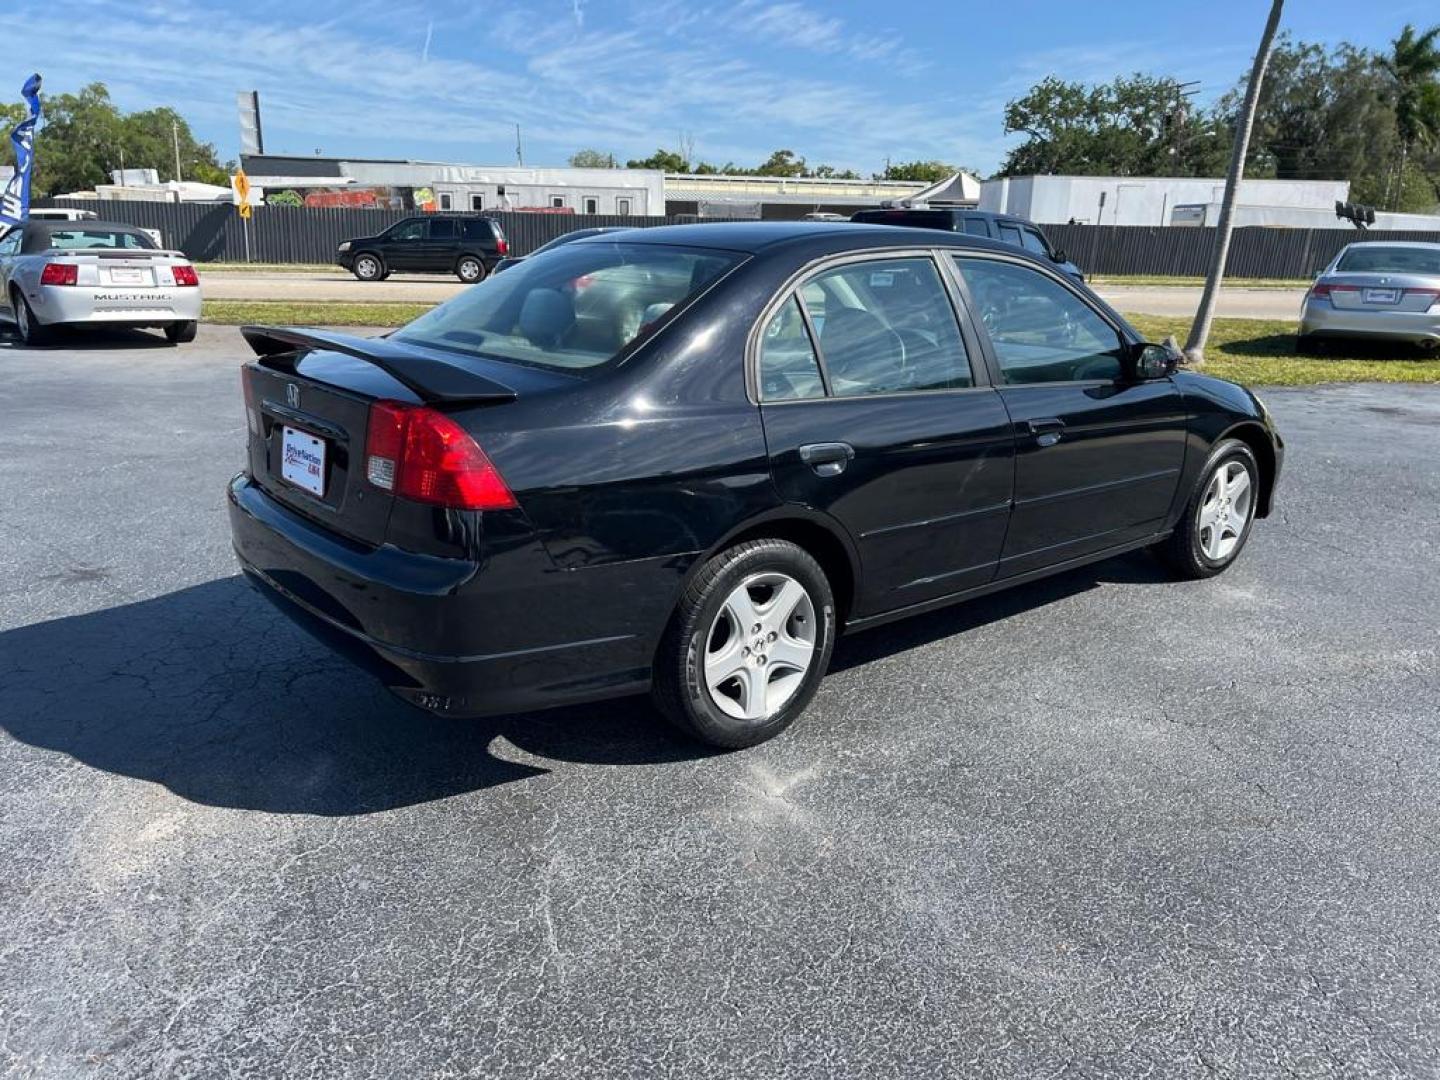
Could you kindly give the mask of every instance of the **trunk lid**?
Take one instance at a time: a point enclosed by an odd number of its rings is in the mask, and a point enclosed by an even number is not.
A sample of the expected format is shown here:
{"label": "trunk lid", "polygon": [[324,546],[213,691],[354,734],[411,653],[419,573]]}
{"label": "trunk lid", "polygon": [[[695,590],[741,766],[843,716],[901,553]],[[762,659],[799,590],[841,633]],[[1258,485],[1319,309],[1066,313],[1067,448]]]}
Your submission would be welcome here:
{"label": "trunk lid", "polygon": [[113,290],[167,288],[175,286],[174,266],[190,264],[183,255],[177,253],[139,249],[106,250],[80,249],[71,251],[55,250],[42,253],[46,262],[77,266],[77,286],[106,288]]}
{"label": "trunk lid", "polygon": [[266,327],[244,327],[242,331],[259,356],[242,370],[248,408],[255,414],[250,425],[249,454],[251,476],[278,502],[337,533],[371,547],[385,543],[397,497],[367,480],[365,454],[371,403],[383,399],[423,405],[451,414],[478,407],[502,407],[522,393],[574,382],[572,378],[422,347],[327,332]]}
{"label": "trunk lid", "polygon": [[1423,313],[1440,299],[1440,284],[1434,276],[1419,274],[1365,272],[1342,272],[1327,275],[1317,284],[1328,287],[1330,304],[1337,310],[1370,311],[1387,311]]}

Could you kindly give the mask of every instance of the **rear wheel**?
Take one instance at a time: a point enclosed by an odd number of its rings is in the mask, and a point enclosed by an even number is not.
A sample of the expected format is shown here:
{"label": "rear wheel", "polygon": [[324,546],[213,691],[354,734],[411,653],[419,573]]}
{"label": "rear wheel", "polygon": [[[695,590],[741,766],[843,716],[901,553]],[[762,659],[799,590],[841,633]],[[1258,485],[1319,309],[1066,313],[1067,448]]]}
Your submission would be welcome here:
{"label": "rear wheel", "polygon": [[45,344],[51,337],[51,331],[37,319],[24,296],[17,287],[12,294],[12,305],[15,316],[17,332],[22,343],[33,346]]}
{"label": "rear wheel", "polygon": [[711,745],[729,749],[753,746],[774,737],[790,725],[809,704],[828,665],[836,632],[833,593],[822,569],[806,551],[787,541],[764,539],[739,544],[711,558],[685,589],[657,657],[654,696],[659,709],[681,730]]}
{"label": "rear wheel", "polygon": [[194,320],[186,320],[167,324],[164,328],[164,333],[168,341],[173,344],[185,343],[194,341],[197,335],[198,321]]}
{"label": "rear wheel", "polygon": [[355,257],[352,268],[353,275],[363,281],[376,281],[386,276],[383,265],[378,257],[369,253],[363,253]]}
{"label": "rear wheel", "polygon": [[1213,576],[1223,571],[1235,561],[1248,538],[1258,504],[1260,472],[1254,454],[1244,442],[1232,439],[1221,442],[1211,455],[1185,511],[1170,537],[1155,549],[1181,576],[1194,579]]}
{"label": "rear wheel", "polygon": [[481,260],[473,256],[464,256],[457,262],[455,271],[460,280],[467,284],[473,284],[482,281],[486,275],[485,266]]}

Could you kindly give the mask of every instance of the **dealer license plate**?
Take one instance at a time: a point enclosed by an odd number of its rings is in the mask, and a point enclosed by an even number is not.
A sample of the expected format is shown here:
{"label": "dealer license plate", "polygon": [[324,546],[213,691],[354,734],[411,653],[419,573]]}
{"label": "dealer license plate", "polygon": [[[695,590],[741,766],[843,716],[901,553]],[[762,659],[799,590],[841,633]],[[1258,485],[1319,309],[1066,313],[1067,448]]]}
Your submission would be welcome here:
{"label": "dealer license plate", "polygon": [[110,268],[109,273],[110,283],[117,285],[150,285],[148,273],[142,269],[130,268]]}
{"label": "dealer license plate", "polygon": [[1364,299],[1366,303],[1385,304],[1392,304],[1397,302],[1399,298],[1399,290],[1392,288],[1367,288],[1364,292]]}
{"label": "dealer license plate", "polygon": [[319,497],[323,497],[325,484],[325,467],[326,445],[323,440],[307,432],[286,426],[282,430],[282,455],[281,478]]}

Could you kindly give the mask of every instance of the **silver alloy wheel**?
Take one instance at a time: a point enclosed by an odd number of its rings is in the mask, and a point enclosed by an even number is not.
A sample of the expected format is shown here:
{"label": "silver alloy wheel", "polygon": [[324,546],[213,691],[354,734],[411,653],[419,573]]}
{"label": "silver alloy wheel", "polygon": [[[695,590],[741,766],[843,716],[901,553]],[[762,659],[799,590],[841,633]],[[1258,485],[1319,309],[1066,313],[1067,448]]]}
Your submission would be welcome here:
{"label": "silver alloy wheel", "polygon": [[728,596],[707,633],[703,664],[704,679],[713,703],[730,717],[748,721],[762,721],[782,709],[801,687],[814,659],[817,629],[814,605],[806,589],[791,576],[778,572],[763,572],[746,577]]}
{"label": "silver alloy wheel", "polygon": [[379,276],[380,268],[378,260],[371,256],[366,255],[359,258],[356,263],[356,271],[358,276],[365,280],[370,280]]}
{"label": "silver alloy wheel", "polygon": [[1226,559],[1234,552],[1244,535],[1250,519],[1253,500],[1253,486],[1249,472],[1241,462],[1232,460],[1219,467],[1208,484],[1197,516],[1196,527],[1200,548],[1209,559],[1219,561]]}
{"label": "silver alloy wheel", "polygon": [[16,294],[15,299],[15,314],[17,330],[22,341],[28,343],[31,338],[30,316],[27,304],[22,297]]}
{"label": "silver alloy wheel", "polygon": [[475,282],[480,280],[484,269],[478,260],[468,258],[461,261],[458,268],[460,278],[467,282]]}

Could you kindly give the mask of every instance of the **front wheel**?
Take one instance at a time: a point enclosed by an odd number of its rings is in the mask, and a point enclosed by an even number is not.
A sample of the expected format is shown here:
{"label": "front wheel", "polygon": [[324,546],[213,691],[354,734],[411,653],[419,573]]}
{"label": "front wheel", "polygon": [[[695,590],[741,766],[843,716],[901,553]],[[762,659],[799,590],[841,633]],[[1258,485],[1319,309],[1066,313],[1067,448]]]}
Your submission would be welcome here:
{"label": "front wheel", "polygon": [[1169,538],[1157,545],[1157,552],[1183,577],[1195,579],[1210,577],[1222,572],[1235,561],[1248,538],[1258,504],[1259,468],[1252,450],[1241,440],[1229,439],[1220,443],[1212,453],[1184,513]]}
{"label": "front wheel", "polygon": [[654,695],[658,708],[681,730],[713,746],[730,749],[754,746],[779,734],[801,714],[812,698],[829,664],[835,633],[835,614],[832,590],[823,570],[807,552],[786,540],[766,539],[741,543],[709,559],[684,591],[657,657]]}
{"label": "front wheel", "polygon": [[386,274],[379,258],[374,255],[366,253],[356,256],[352,269],[354,276],[363,281],[378,281]]}
{"label": "front wheel", "polygon": [[480,282],[486,275],[485,266],[481,260],[472,256],[465,256],[458,261],[455,272],[460,280],[468,285]]}
{"label": "front wheel", "polygon": [[198,325],[197,320],[185,320],[167,324],[164,328],[164,333],[167,340],[172,344],[188,343],[194,341],[197,335]]}

